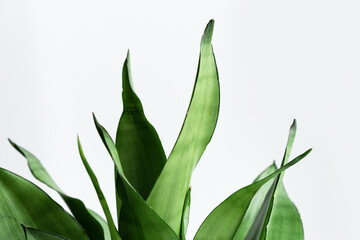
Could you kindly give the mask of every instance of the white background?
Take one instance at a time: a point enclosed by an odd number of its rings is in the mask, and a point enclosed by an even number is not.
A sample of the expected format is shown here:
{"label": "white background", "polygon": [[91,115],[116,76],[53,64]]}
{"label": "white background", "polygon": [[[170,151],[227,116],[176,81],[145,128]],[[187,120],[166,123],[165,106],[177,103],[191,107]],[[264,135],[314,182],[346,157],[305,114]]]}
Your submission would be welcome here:
{"label": "white background", "polygon": [[[298,120],[298,132],[293,151],[293,158],[312,146],[313,152],[303,161],[286,172],[285,187],[301,213],[306,239],[358,239],[360,206],[359,183],[360,87],[360,3],[355,0],[317,0],[291,1],[287,0],[195,1],[94,1],[20,1],[0,0],[0,165],[32,180],[25,161],[7,142],[7,136],[38,156],[57,183],[70,195],[81,198],[88,206],[100,213],[101,209],[94,191],[77,152],[76,133],[80,135],[85,153],[97,175],[114,213],[115,207],[113,188],[113,166],[92,123],[91,112],[95,112],[99,120],[114,137],[121,110],[121,69],[128,47],[131,52],[134,86],[143,103],[147,117],[157,129],[167,154],[171,150],[181,126],[191,94],[197,67],[200,39],[206,24],[211,18],[215,19],[213,43],[219,69],[221,89],[221,111],[216,131],[192,178],[192,203],[188,240],[192,238],[200,224],[213,208],[233,192],[249,183],[274,160],[280,163],[292,118]],[[40,183],[57,201],[59,197]]]}

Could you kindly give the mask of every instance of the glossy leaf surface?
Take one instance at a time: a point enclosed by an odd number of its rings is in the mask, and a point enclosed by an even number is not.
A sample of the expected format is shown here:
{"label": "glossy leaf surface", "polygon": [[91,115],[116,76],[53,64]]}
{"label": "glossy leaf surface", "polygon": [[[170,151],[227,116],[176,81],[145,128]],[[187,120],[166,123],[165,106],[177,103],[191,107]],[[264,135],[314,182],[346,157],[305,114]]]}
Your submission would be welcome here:
{"label": "glossy leaf surface", "polygon": [[65,194],[57,185],[53,180],[41,163],[36,157],[25,149],[16,144],[9,139],[9,141],[13,147],[23,155],[27,159],[28,165],[34,177],[54,190],[58,192],[65,202],[76,219],[85,230],[90,239],[95,240],[104,240],[104,229],[100,224],[98,220],[94,218],[94,217],[85,206],[83,202],[79,199],[73,198]]}
{"label": "glossy leaf surface", "polygon": [[128,240],[174,240],[178,239],[173,230],[147,205],[145,201],[130,184],[124,174],[116,147],[110,136],[103,126],[102,127],[94,116],[94,121],[99,134],[115,165],[119,174],[119,180],[118,191],[117,193],[121,199],[122,203],[120,218],[120,226],[119,230],[122,238]]}
{"label": "glossy leaf surface", "polygon": [[161,172],[166,161],[166,156],[157,132],[145,117],[144,111],[140,100],[136,94],[132,85],[132,81],[130,63],[130,56],[129,52],[124,63],[122,75],[122,84],[123,90],[122,94],[123,104],[123,111],[118,126],[116,140],[116,145],[120,158],[124,173],[129,182],[144,199],[147,198],[157,179]]}
{"label": "glossy leaf surface", "polygon": [[111,238],[113,240],[117,240],[121,239],[117,231],[106,200],[105,196],[104,196],[99,184],[97,178],[94,173],[87,161],[87,160],[83,152],[79,137],[77,138],[79,153],[85,168],[92,182],[98,197],[100,203],[107,220]]}
{"label": "glossy leaf surface", "polygon": [[214,209],[205,220],[200,227],[194,239],[197,240],[205,240],[212,239],[216,240],[220,239],[227,240],[235,239],[235,237],[240,225],[241,225],[245,214],[252,200],[259,189],[267,182],[288,168],[300,161],[310,153],[311,149],[310,149],[305,152],[294,159],[270,175],[258,181],[239,190],[233,194]]}
{"label": "glossy leaf surface", "polygon": [[21,227],[20,223],[65,237],[74,240],[87,240],[88,238],[85,232],[73,217],[69,214],[59,205],[54,201],[44,192],[32,183],[4,169],[0,168],[0,187],[1,191],[0,198],[0,239],[24,239],[24,233]]}
{"label": "glossy leaf surface", "polygon": [[194,87],[189,107],[179,136],[165,166],[147,200],[147,203],[158,213],[161,218],[165,220],[178,235],[180,235],[181,221],[183,206],[186,194],[189,187],[192,173],[211,138],[215,129],[216,123],[218,118],[220,95],[217,69],[213,49],[211,44],[214,22],[212,19],[208,24],[202,37],[199,63]]}

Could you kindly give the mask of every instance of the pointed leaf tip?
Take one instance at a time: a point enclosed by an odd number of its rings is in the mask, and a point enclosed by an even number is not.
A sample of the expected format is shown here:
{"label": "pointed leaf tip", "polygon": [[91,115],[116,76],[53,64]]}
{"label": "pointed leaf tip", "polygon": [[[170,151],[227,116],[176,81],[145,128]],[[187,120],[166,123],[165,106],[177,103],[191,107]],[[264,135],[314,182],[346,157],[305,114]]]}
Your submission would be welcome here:
{"label": "pointed leaf tip", "polygon": [[202,37],[202,41],[200,42],[205,43],[211,43],[213,33],[214,25],[214,21],[212,18],[208,23],[204,31],[204,33]]}

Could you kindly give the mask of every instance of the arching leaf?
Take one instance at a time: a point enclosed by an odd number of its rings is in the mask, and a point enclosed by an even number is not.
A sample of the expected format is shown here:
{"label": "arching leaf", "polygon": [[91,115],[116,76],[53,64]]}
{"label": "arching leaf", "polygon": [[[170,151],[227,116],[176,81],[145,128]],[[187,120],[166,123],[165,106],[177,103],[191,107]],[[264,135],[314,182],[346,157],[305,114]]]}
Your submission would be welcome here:
{"label": "arching leaf", "polygon": [[39,229],[59,235],[69,239],[84,240],[88,240],[89,239],[85,232],[74,218],[69,214],[59,205],[54,201],[44,192],[34,184],[15,174],[4,169],[0,168],[0,187],[1,191],[0,198],[0,239],[24,239],[24,234],[20,224],[21,223]]}
{"label": "arching leaf", "polygon": [[100,224],[89,211],[81,200],[69,196],[64,193],[58,186],[51,177],[38,159],[31,153],[25,149],[16,144],[9,139],[9,141],[14,148],[27,159],[28,165],[34,177],[54,190],[58,192],[65,202],[76,219],[86,232],[91,240],[108,240],[104,236],[104,230]]}
{"label": "arching leaf", "polygon": [[189,107],[180,133],[167,162],[147,200],[147,202],[159,215],[163,219],[168,223],[178,236],[180,235],[181,222],[183,206],[186,194],[189,187],[192,173],[201,157],[214,132],[218,117],[220,97],[218,75],[217,68],[211,43],[214,23],[212,19],[206,27],[201,41],[199,63],[194,87]]}

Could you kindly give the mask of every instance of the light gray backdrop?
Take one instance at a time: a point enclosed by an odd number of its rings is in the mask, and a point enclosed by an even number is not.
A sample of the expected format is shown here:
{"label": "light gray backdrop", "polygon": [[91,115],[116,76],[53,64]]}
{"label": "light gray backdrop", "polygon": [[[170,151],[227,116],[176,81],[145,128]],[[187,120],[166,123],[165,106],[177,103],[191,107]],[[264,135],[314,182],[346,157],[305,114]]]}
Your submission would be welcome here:
{"label": "light gray backdrop", "polygon": [[[196,1],[79,1],[20,1],[0,0],[0,165],[32,180],[25,161],[7,142],[7,136],[39,157],[52,176],[66,193],[83,199],[87,206],[101,213],[97,198],[77,152],[76,134],[79,133],[86,154],[98,177],[114,213],[113,167],[92,123],[91,112],[95,112],[100,122],[115,136],[116,126],[122,110],[121,95],[121,69],[128,47],[131,51],[134,86],[143,103],[148,118],[158,130],[167,154],[171,151],[184,118],[191,94],[196,72],[201,34],[208,20],[215,18],[213,43],[219,69],[221,89],[221,110],[216,132],[192,178],[192,204],[188,238],[192,239],[199,225],[215,206],[236,190],[248,184],[275,159],[279,165],[283,153],[290,124],[295,117],[298,121],[298,132],[293,151],[293,157],[313,146],[313,152],[304,161],[286,172],[285,186],[291,198],[296,204],[302,216],[306,239],[356,239],[359,225],[360,201],[358,184],[360,119],[359,96],[360,64],[359,1],[343,0],[326,1],[320,0],[290,1],[286,0]],[[41,184],[57,201],[59,197]]]}

